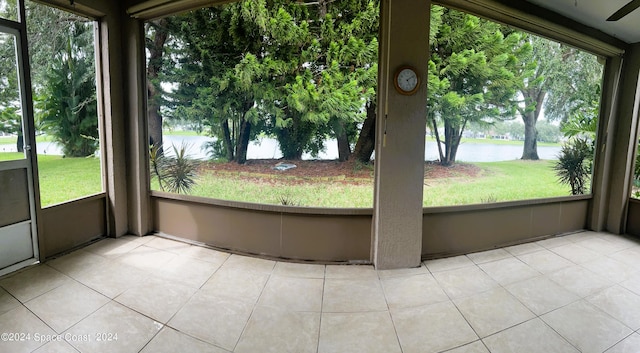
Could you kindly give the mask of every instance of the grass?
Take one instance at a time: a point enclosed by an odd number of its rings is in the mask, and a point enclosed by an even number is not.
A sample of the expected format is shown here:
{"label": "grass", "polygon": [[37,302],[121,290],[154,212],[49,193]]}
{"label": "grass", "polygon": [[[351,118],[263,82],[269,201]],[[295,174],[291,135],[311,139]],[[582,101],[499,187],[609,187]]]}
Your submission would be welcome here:
{"label": "grass", "polygon": [[[1,136],[0,139],[0,144],[15,144],[17,141],[17,137],[15,136]],[[36,136],[36,142],[53,142],[53,136],[47,135],[40,135]]]}
{"label": "grass", "polygon": [[[82,197],[101,192],[102,186],[100,160],[96,158],[62,158],[62,156],[42,155],[38,155],[38,161],[40,192],[42,208],[48,206]],[[0,161],[7,160],[13,160],[23,158],[23,153],[0,153]]]}
{"label": "grass", "polygon": [[557,178],[552,168],[554,161],[527,161],[516,160],[512,161],[474,163],[483,169],[480,177],[470,178],[465,177],[444,179],[425,180],[423,206],[442,206],[498,202],[570,195],[570,187],[557,183]]}
{"label": "grass", "polygon": [[[553,161],[515,161],[475,163],[481,170],[480,175],[475,177],[460,177],[425,180],[423,206],[428,207],[473,204],[562,196],[567,196],[571,193],[568,186],[558,184],[557,179],[552,169]],[[271,204],[282,204],[283,200],[295,205],[317,207],[373,207],[373,183],[347,184],[336,181],[307,180],[297,179],[293,186],[289,177],[262,179],[250,175],[239,179],[237,175],[215,174],[209,171],[199,176],[198,182],[190,194],[219,199]],[[157,189],[157,184],[151,187]]]}

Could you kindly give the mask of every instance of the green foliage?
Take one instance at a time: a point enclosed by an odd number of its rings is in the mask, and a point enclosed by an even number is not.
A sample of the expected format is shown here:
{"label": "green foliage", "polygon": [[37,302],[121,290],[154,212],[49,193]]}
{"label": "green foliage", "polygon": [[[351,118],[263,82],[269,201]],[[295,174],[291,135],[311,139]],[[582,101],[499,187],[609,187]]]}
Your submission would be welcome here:
{"label": "green foliage", "polygon": [[[429,65],[429,98],[427,102],[429,126],[436,133],[439,125],[444,127],[444,136],[437,135],[441,164],[450,165],[454,163],[462,134],[470,122],[487,123],[497,120],[513,119],[517,105],[510,103],[523,80],[517,75],[522,58],[531,51],[531,47],[521,41],[524,34],[510,30],[496,23],[451,9],[433,6],[431,22],[441,24],[437,30],[432,27],[431,58]],[[444,144],[444,152],[441,148]]]}
{"label": "green foliage", "polygon": [[160,152],[157,146],[150,146],[150,163],[151,169],[157,180],[161,190],[173,193],[189,193],[196,183],[198,163],[194,160],[189,158],[186,153],[189,147],[183,143],[179,148],[174,145],[172,145],[174,156],[170,157]]}
{"label": "green foliage", "polygon": [[92,155],[98,147],[98,123],[96,98],[95,67],[93,63],[93,28],[91,23],[74,22],[69,26],[66,46],[58,52],[51,58],[48,71],[45,75],[46,81],[37,98],[36,108],[38,108],[36,118],[41,129],[54,136],[56,142],[60,144],[65,155],[71,157],[82,157]]}
{"label": "green foliage", "polygon": [[560,183],[569,184],[571,188],[571,195],[577,195],[584,194],[587,187],[587,182],[590,176],[590,169],[587,165],[587,161],[592,153],[590,144],[587,140],[579,138],[575,138],[563,146],[558,159],[554,167]]}

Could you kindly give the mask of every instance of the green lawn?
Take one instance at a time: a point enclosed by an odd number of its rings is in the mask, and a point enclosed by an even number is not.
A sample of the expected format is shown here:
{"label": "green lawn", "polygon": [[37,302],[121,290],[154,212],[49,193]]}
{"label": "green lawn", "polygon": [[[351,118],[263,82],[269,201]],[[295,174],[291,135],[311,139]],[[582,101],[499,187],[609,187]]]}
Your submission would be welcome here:
{"label": "green lawn", "polygon": [[[472,204],[518,200],[569,195],[569,186],[557,184],[557,178],[552,169],[553,161],[515,161],[475,163],[482,170],[477,177],[458,177],[442,179],[426,179],[424,187],[424,206],[442,206]],[[191,194],[219,199],[272,204],[281,204],[282,200],[302,206],[323,207],[373,207],[373,182],[355,185],[345,184],[338,180],[330,181],[319,181],[299,180],[291,186],[291,178],[257,179],[239,178],[233,175],[224,175],[207,172],[199,176],[198,183]]]}
{"label": "green lawn", "polygon": [[[424,206],[437,206],[471,204],[487,202],[496,202],[569,195],[569,186],[559,185],[552,169],[553,161],[515,161],[475,163],[482,170],[477,177],[458,177],[443,179],[426,179],[424,187]],[[284,201],[293,204],[316,207],[373,207],[373,182],[354,184],[335,180],[331,181],[292,179],[288,177],[263,179],[206,173],[199,176],[198,183],[191,194],[200,196],[257,203],[280,204]],[[99,158],[63,158],[59,156],[38,155],[42,205],[46,206],[97,193],[102,190]],[[0,161],[21,158],[21,153],[0,153]],[[153,183],[152,187],[157,190],[157,184]]]}
{"label": "green lawn", "polygon": [[[39,177],[41,196],[41,202],[44,207],[101,192],[102,188],[100,160],[96,158],[62,158],[62,156],[42,155],[38,155]],[[5,160],[12,160],[22,158],[23,153],[0,153],[0,161]]]}

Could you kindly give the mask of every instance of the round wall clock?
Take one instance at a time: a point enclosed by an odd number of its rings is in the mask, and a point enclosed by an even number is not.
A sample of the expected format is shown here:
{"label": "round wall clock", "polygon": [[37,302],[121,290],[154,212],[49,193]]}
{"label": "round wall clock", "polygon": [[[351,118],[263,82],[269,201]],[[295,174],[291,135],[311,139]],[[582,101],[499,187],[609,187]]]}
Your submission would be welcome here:
{"label": "round wall clock", "polygon": [[418,90],[420,83],[420,79],[416,71],[416,69],[410,66],[400,66],[396,71],[394,77],[394,84],[396,89],[400,94],[407,95],[413,95]]}

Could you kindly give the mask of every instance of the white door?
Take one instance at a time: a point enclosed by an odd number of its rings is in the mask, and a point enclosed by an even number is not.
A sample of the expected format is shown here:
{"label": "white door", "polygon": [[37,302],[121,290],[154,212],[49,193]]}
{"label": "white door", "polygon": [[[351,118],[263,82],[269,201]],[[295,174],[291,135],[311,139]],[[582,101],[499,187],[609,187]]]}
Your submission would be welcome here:
{"label": "white door", "polygon": [[[30,130],[33,126],[33,118],[29,77],[27,68],[26,31],[24,21],[19,20],[24,17],[24,8],[21,0],[14,5],[16,14],[15,18],[0,18],[0,275],[10,272],[37,262],[39,258],[37,244],[37,229],[35,219],[33,163],[32,144],[30,140]],[[10,5],[0,0],[0,5],[4,4],[4,11]]]}

